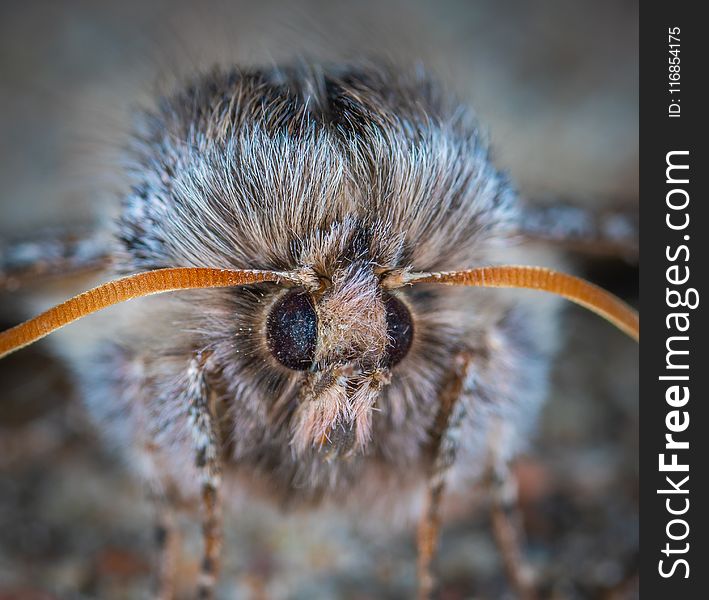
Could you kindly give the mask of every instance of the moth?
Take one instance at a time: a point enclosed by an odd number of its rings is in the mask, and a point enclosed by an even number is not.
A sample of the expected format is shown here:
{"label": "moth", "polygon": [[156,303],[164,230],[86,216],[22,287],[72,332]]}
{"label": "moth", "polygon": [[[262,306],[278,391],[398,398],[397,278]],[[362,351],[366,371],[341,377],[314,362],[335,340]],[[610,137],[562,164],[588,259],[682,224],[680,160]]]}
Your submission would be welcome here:
{"label": "moth", "polygon": [[591,309],[637,340],[638,314],[619,299],[588,282],[556,270],[560,242],[623,245],[624,239],[605,234],[595,218],[563,210],[529,213],[506,176],[493,166],[486,142],[472,113],[421,71],[370,65],[300,65],[259,69],[215,70],[186,82],[141,116],[126,154],[128,190],[107,247],[73,237],[50,247],[37,242],[39,266],[5,253],[2,280],[20,282],[27,273],[61,274],[100,265],[109,281],[0,334],[1,357],[93,312],[137,297],[174,292],[130,304],[119,330],[100,332],[83,387],[90,412],[124,450],[150,488],[160,514],[163,553],[158,574],[158,597],[172,598],[174,562],[170,513],[183,501],[196,501],[202,526],[203,554],[196,589],[200,598],[213,597],[222,551],[222,511],[227,483],[285,507],[316,507],[328,503],[347,509],[385,503],[388,510],[417,517],[419,598],[430,598],[436,588],[432,565],[438,543],[441,500],[446,490],[486,479],[493,487],[495,531],[513,584],[522,597],[532,594],[509,515],[508,464],[527,440],[545,395],[560,296]]}

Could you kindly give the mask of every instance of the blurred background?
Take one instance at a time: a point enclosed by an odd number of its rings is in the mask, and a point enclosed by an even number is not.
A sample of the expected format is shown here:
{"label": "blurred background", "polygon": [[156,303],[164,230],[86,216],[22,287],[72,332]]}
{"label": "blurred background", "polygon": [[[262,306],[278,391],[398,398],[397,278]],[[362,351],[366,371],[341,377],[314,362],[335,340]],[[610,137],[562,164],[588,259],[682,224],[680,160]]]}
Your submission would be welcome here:
{"label": "blurred background", "polygon": [[[340,2],[322,0],[239,2],[5,0],[0,6],[0,240],[21,239],[46,226],[97,228],[112,216],[122,189],[120,152],[131,126],[131,114],[175,79],[216,63],[269,64],[304,57],[332,61],[373,57],[424,64],[476,110],[492,139],[496,164],[509,171],[523,195],[533,199],[559,199],[598,209],[637,209],[638,113],[637,1],[496,1],[431,0]],[[140,487],[105,449],[87,421],[64,364],[40,344],[0,363],[0,600],[68,598],[141,598],[149,590],[152,514]],[[564,315],[565,346],[554,368],[553,391],[529,454],[517,462],[529,558],[538,573],[541,598],[634,598],[637,594],[638,420],[637,347],[589,313],[569,306]],[[393,536],[378,534],[376,524],[349,523],[327,513],[284,517],[265,506],[252,506],[246,514],[229,516],[223,598],[411,598],[415,588],[415,543],[413,532]],[[444,528],[439,566],[442,599],[512,597],[494,546],[485,512],[475,509],[475,489]],[[569,255],[577,271],[636,303],[637,266],[621,259]],[[0,292],[0,323],[4,329],[25,317],[45,288],[38,284],[20,293]],[[194,528],[187,527],[183,575],[186,582],[196,570],[198,539]],[[73,280],[62,296],[84,289]]]}

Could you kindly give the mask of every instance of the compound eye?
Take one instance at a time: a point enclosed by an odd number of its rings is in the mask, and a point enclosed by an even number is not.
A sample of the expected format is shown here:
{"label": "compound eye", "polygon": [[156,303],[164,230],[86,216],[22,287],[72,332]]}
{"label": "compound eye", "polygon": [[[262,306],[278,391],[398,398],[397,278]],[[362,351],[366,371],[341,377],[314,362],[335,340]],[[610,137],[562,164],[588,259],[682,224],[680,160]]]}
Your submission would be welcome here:
{"label": "compound eye", "polygon": [[303,290],[295,290],[288,293],[273,306],[267,319],[266,328],[267,345],[271,353],[281,364],[290,369],[297,370],[307,370],[312,365],[315,355],[317,339],[317,316],[310,295]]}
{"label": "compound eye", "polygon": [[399,300],[395,296],[386,294],[384,299],[385,303],[387,325],[387,329],[389,340],[387,351],[388,366],[393,366],[400,362],[408,353],[412,344],[414,329],[411,315],[407,307]]}

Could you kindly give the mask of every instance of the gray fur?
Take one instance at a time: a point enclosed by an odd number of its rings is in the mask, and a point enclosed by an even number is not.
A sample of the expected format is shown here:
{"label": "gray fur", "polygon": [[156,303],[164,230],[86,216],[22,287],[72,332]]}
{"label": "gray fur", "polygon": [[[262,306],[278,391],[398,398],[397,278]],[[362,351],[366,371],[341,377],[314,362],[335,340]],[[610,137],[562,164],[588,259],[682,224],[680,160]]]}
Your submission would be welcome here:
{"label": "gray fur", "polygon": [[[140,378],[121,384],[94,396],[144,406],[124,413],[142,415],[133,435],[148,437],[163,450],[168,467],[157,476],[173,482],[188,496],[198,491],[197,475],[191,466],[187,409],[178,405],[185,374],[195,352],[209,353],[208,387],[217,395],[227,469],[237,481],[291,504],[372,499],[396,489],[402,501],[423,482],[439,390],[457,352],[465,350],[475,356],[469,380],[464,387],[465,421],[460,428],[459,476],[474,476],[483,467],[483,444],[492,417],[503,416],[524,439],[544,395],[553,309],[543,303],[526,303],[502,292],[422,284],[394,292],[411,310],[416,330],[410,353],[389,372],[381,367],[386,338],[378,271],[407,268],[422,271],[461,269],[519,259],[512,234],[519,214],[516,197],[505,177],[494,168],[471,112],[450,99],[420,72],[371,67],[304,67],[249,71],[214,72],[189,83],[141,119],[128,159],[132,190],[126,197],[119,225],[120,248],[116,258],[121,272],[176,266],[200,266],[299,271],[315,290],[319,281],[329,282],[319,307],[323,341],[319,341],[320,374],[339,367],[342,352],[359,352],[361,394],[353,399],[313,380],[322,375],[290,371],[273,360],[265,343],[264,324],[269,309],[284,290],[272,283],[236,289],[187,292],[176,299],[157,299],[168,331],[146,318],[124,337],[120,361],[140,363],[141,369],[119,368]],[[338,453],[338,439],[323,447],[313,442],[331,424],[331,435],[352,426],[358,439]]]}

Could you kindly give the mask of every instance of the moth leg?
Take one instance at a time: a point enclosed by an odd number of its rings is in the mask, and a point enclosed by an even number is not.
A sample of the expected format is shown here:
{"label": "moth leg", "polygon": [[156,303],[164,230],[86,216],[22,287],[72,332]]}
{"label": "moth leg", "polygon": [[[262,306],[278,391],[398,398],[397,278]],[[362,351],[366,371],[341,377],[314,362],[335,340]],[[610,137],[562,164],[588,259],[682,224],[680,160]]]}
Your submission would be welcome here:
{"label": "moth leg", "polygon": [[536,596],[534,588],[534,574],[530,565],[526,562],[523,551],[524,539],[521,515],[519,511],[517,483],[509,468],[507,460],[501,456],[500,449],[504,442],[507,427],[499,420],[497,426],[492,428],[489,443],[489,458],[488,475],[485,482],[488,486],[491,502],[490,507],[493,535],[501,555],[506,573],[518,597],[523,600],[533,600]]}
{"label": "moth leg", "polygon": [[174,484],[162,476],[166,472],[164,462],[158,446],[146,438],[141,438],[138,443],[137,457],[140,464],[146,467],[145,475],[148,486],[147,497],[155,512],[154,535],[154,573],[152,595],[157,600],[173,600],[176,595],[176,578],[181,542],[176,518],[177,502]]}
{"label": "moth leg", "polygon": [[452,373],[442,387],[439,398],[439,408],[431,437],[430,453],[432,458],[429,470],[423,511],[419,520],[417,532],[418,562],[417,566],[419,587],[418,592],[418,600],[428,600],[434,591],[435,583],[432,566],[437,550],[441,523],[440,512],[441,502],[445,488],[446,474],[454,462],[458,446],[456,432],[459,427],[463,417],[462,403],[458,402],[468,375],[472,358],[469,354],[461,354],[456,357]]}
{"label": "moth leg", "polygon": [[175,582],[177,565],[180,549],[180,536],[176,521],[174,508],[169,502],[164,500],[155,502],[158,511],[155,529],[155,541],[158,552],[157,576],[155,596],[156,600],[172,600],[175,596]]}
{"label": "moth leg", "polygon": [[442,477],[435,481],[429,481],[422,515],[419,521],[417,533],[418,559],[417,571],[418,579],[418,600],[428,600],[432,595],[435,585],[435,581],[432,570],[432,564],[436,553],[440,531],[440,519],[439,510],[444,486]]}
{"label": "moth leg", "polygon": [[206,356],[199,354],[191,361],[188,371],[187,400],[189,424],[192,433],[195,455],[195,464],[200,475],[201,497],[203,554],[197,591],[198,598],[204,599],[212,598],[218,575],[223,534],[222,525],[222,501],[221,492],[222,466],[218,422],[214,398],[209,392],[205,377],[205,368]]}

